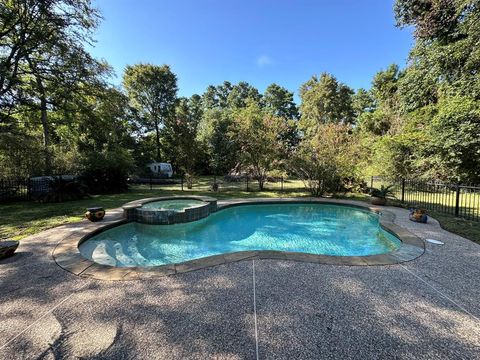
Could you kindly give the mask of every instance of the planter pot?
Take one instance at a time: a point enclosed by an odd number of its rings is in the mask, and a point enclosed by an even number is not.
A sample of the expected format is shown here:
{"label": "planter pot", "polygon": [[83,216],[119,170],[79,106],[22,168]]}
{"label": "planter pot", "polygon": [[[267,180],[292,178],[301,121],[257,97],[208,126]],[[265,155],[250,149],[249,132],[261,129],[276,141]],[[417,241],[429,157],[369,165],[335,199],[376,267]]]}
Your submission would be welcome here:
{"label": "planter pot", "polygon": [[104,211],[103,207],[91,207],[93,208],[88,208],[86,214],[85,212],[85,217],[89,220],[93,222],[99,221],[103,219],[105,215],[105,209]]}
{"label": "planter pot", "polygon": [[373,205],[377,205],[384,206],[386,203],[386,198],[381,198],[372,196],[371,199],[371,204]]}
{"label": "planter pot", "polygon": [[0,244],[0,259],[6,258],[12,256],[18,247],[19,243],[18,241],[1,241]]}

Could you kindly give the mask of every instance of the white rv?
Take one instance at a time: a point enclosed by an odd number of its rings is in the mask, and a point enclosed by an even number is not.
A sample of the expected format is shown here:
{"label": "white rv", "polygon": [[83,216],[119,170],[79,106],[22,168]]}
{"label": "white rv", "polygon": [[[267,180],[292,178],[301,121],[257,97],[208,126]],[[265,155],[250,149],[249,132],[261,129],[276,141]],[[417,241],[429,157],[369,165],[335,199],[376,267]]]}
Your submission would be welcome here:
{"label": "white rv", "polygon": [[173,175],[173,170],[171,164],[169,163],[155,162],[151,162],[153,163],[147,164],[147,167],[155,174],[162,175],[166,177],[171,178]]}

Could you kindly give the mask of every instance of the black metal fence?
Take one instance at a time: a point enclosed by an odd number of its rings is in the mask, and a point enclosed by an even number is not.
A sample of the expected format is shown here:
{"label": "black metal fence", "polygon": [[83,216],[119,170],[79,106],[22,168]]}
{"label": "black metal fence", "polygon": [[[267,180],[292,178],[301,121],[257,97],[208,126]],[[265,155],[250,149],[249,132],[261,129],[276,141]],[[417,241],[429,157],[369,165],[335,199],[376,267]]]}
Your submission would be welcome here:
{"label": "black metal fence", "polygon": [[0,179],[0,202],[14,201],[19,200],[30,200],[31,188],[31,184],[29,179]]}
{"label": "black metal fence", "polygon": [[405,179],[395,181],[391,181],[378,177],[371,177],[371,187],[377,188],[382,185],[386,186],[391,185],[396,198],[403,203],[413,206],[448,214],[474,221],[480,221],[480,186],[472,185],[466,185],[433,181],[420,181]]}

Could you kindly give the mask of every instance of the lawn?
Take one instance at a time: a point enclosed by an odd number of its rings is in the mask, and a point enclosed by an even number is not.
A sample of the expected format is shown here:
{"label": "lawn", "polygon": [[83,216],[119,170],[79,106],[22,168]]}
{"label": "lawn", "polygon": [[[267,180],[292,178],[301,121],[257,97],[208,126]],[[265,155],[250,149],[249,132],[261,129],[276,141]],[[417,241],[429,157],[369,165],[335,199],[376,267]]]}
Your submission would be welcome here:
{"label": "lawn", "polygon": [[[102,195],[96,195],[88,199],[59,203],[18,202],[0,205],[0,239],[5,238],[18,240],[25,237],[62,224],[81,220],[87,207],[96,206],[102,206],[107,210],[119,207],[127,202],[142,198],[172,195],[206,195],[213,196],[219,199],[232,198],[267,197],[295,197],[310,196],[304,188],[302,182],[297,180],[288,180],[283,183],[283,190],[280,182],[266,184],[264,191],[259,191],[257,183],[248,183],[249,191],[246,190],[246,183],[242,182],[234,183],[224,183],[220,181],[220,190],[215,193],[209,189],[212,182],[212,177],[200,177],[195,182],[192,190],[188,190],[185,185],[183,192],[179,184],[158,186],[138,185],[131,186],[128,192],[118,194]],[[480,243],[480,223],[457,218],[437,212],[431,212],[431,215],[440,221],[443,228],[447,230]],[[368,201],[368,196],[361,194],[348,194],[336,196],[340,198],[347,198],[362,201]]]}

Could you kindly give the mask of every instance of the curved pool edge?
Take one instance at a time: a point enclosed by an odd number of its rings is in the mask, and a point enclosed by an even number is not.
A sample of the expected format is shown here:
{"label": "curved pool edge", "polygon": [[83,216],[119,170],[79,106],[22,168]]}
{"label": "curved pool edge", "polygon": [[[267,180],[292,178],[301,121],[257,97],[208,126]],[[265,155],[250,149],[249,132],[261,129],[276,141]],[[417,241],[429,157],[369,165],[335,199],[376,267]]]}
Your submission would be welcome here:
{"label": "curved pool edge", "polygon": [[59,243],[53,251],[52,255],[56,263],[62,268],[78,276],[100,280],[136,280],[153,278],[198,270],[224,264],[246,260],[263,259],[286,260],[331,265],[362,266],[393,265],[414,260],[423,254],[425,250],[425,245],[423,240],[410,232],[394,223],[395,215],[382,207],[369,205],[358,201],[334,199],[302,198],[282,198],[274,199],[253,198],[249,199],[235,199],[218,201],[218,211],[235,206],[251,204],[302,203],[319,203],[355,207],[381,214],[380,218],[380,226],[400,239],[402,243],[400,247],[394,251],[385,254],[361,256],[334,256],[303,253],[266,250],[236,252],[211,256],[175,264],[170,264],[152,267],[118,267],[98,264],[82,256],[79,251],[78,246],[91,237],[106,230],[128,222],[122,215],[117,213],[105,222],[88,224],[81,230],[74,232]]}

